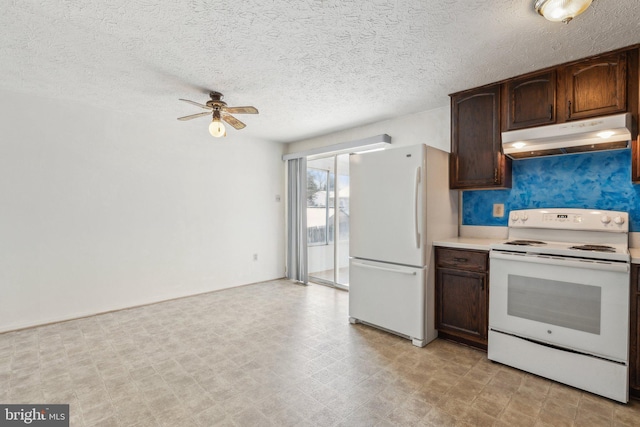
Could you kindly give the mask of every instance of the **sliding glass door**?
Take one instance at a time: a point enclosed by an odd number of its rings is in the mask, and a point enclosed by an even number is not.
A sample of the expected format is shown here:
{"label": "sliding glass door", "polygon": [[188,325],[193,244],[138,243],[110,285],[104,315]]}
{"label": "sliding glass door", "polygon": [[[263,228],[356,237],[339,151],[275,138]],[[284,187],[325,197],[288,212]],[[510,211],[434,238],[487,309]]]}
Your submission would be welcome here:
{"label": "sliding glass door", "polygon": [[317,158],[308,158],[307,163],[307,231],[308,263],[309,279],[314,282],[332,285],[344,288],[348,287],[349,277],[349,154],[343,154]]}

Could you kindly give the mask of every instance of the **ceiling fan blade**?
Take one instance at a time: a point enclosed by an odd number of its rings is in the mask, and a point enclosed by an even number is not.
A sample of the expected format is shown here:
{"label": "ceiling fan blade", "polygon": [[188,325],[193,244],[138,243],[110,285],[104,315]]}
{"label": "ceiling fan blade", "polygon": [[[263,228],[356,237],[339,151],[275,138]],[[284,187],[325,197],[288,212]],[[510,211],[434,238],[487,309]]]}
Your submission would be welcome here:
{"label": "ceiling fan blade", "polygon": [[209,110],[212,110],[212,107],[199,103],[190,100],[182,99],[178,99],[181,101],[186,102],[199,107],[202,108]]}
{"label": "ceiling fan blade", "polygon": [[224,108],[225,111],[232,114],[257,114],[259,113],[257,109],[255,107],[251,106],[243,106],[239,107],[228,107]]}
{"label": "ceiling fan blade", "polygon": [[206,116],[210,116],[212,113],[209,111],[205,112],[203,112],[178,118],[178,120],[183,121],[189,120],[200,117]]}
{"label": "ceiling fan blade", "polygon": [[228,123],[236,129],[241,130],[239,129],[243,129],[246,125],[242,122],[236,118],[232,116],[227,114],[223,114],[222,117],[223,120]]}

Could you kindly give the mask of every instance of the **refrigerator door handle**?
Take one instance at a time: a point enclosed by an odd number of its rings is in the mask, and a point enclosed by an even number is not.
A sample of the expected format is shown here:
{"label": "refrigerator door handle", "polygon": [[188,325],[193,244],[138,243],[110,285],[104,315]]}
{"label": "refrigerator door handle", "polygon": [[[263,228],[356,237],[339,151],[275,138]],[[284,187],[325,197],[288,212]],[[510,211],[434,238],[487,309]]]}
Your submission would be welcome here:
{"label": "refrigerator door handle", "polygon": [[399,269],[390,268],[377,266],[369,264],[360,263],[355,261],[352,261],[352,265],[367,268],[391,272],[415,276],[417,274],[416,271],[411,271]]}
{"label": "refrigerator door handle", "polygon": [[414,191],[415,189],[414,200],[414,222],[416,242],[416,248],[420,249],[420,243],[419,220],[418,215],[419,217],[419,186],[421,179],[421,169],[419,166],[416,170],[415,181],[415,186]]}

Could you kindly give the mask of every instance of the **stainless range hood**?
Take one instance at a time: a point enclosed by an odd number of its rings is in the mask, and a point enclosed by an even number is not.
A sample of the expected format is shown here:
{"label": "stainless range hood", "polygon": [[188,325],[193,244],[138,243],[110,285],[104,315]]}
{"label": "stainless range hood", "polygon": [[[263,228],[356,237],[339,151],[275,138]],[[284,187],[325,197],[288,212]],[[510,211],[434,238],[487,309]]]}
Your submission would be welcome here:
{"label": "stainless range hood", "polygon": [[502,143],[504,154],[513,159],[517,159],[553,155],[572,154],[576,153],[627,148],[631,139],[632,119],[630,112],[616,115],[602,117],[512,131],[502,133]]}

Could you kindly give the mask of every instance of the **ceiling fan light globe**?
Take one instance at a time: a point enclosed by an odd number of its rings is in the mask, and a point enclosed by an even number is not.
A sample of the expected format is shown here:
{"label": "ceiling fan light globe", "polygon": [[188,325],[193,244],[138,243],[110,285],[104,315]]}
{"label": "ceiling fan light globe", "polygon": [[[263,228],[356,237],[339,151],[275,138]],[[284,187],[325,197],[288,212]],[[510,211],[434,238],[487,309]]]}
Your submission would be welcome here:
{"label": "ceiling fan light globe", "polygon": [[213,120],[210,124],[209,127],[209,131],[212,136],[217,138],[222,137],[226,135],[226,130],[224,125],[221,121],[217,120]]}
{"label": "ceiling fan light globe", "polygon": [[572,19],[586,10],[591,4],[593,0],[536,0],[534,7],[537,12],[548,20],[554,22],[563,22],[567,23]]}

